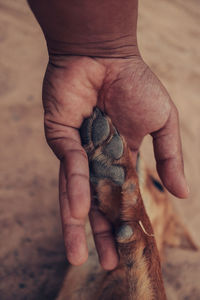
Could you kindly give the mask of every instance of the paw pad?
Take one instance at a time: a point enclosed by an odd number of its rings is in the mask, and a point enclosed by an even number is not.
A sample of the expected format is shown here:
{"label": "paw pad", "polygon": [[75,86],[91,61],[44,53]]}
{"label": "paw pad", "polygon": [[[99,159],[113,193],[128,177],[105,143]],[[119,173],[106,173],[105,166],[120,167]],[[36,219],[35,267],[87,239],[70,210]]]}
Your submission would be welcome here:
{"label": "paw pad", "polygon": [[89,145],[90,142],[93,142],[94,147],[98,146],[102,143],[108,138],[110,131],[110,127],[108,121],[102,112],[97,108],[95,108],[91,117],[87,118],[84,120],[80,129],[80,134],[83,147],[84,146]]}
{"label": "paw pad", "polygon": [[111,179],[114,183],[118,185],[122,185],[124,183],[125,179],[125,173],[123,167],[116,165],[112,165],[108,167],[107,165],[97,160],[92,160],[90,164],[90,176],[95,178],[90,178],[94,181],[96,181],[92,179],[101,179],[106,178]]}
{"label": "paw pad", "polygon": [[92,122],[92,118],[90,117],[91,118],[87,118],[84,120],[80,129],[80,134],[82,145],[85,146],[89,144],[91,140],[91,130]]}
{"label": "paw pad", "polygon": [[123,143],[121,137],[117,134],[115,134],[110,141],[105,147],[103,150],[103,153],[109,157],[113,159],[117,160],[122,157],[123,153]]}
{"label": "paw pad", "polygon": [[93,121],[92,128],[92,141],[95,147],[99,146],[102,143],[108,138],[110,131],[109,123],[108,122],[106,118],[101,114]]}
{"label": "paw pad", "polygon": [[125,242],[125,241],[130,239],[131,238],[133,234],[133,230],[131,226],[127,224],[124,224],[120,226],[116,234],[116,238],[118,242]]}

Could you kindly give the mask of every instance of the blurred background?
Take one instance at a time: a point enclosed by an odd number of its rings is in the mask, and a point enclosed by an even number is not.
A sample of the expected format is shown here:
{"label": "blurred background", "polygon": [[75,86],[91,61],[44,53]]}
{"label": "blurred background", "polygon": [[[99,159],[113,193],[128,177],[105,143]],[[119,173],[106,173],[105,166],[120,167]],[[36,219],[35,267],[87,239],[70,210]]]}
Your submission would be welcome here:
{"label": "blurred background", "polygon": [[[25,0],[0,0],[0,139],[1,143],[0,170],[0,300],[49,300],[54,299],[61,284],[67,264],[64,251],[59,213],[57,184],[58,162],[45,142],[43,128],[43,113],[41,101],[41,86],[47,60],[46,46],[39,27],[29,9]],[[200,4],[199,0],[186,1],[182,0],[140,0],[138,30],[140,49],[144,59],[163,82],[179,110],[185,167],[185,172],[191,189],[190,198],[186,200],[175,199],[171,197],[178,213],[186,225],[195,242],[200,246],[200,205],[199,196],[200,178],[199,174],[200,162],[200,100]],[[166,258],[163,269],[165,283],[169,300],[200,300],[200,252],[195,252],[178,249],[166,249]],[[147,137],[143,145],[143,150],[147,163],[152,166],[151,139]]]}

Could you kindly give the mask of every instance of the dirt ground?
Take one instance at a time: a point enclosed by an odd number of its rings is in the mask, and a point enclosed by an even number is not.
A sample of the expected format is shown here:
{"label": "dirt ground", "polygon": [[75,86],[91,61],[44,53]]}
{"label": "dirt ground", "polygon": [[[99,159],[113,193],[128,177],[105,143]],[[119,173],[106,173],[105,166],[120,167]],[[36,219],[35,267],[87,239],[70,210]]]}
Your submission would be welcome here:
{"label": "dirt ground", "polygon": [[[57,184],[58,162],[46,144],[43,133],[43,113],[41,103],[41,85],[47,59],[46,47],[39,28],[24,0],[0,0],[0,99],[1,103],[0,120],[1,153],[0,160],[0,300],[47,300],[54,299],[62,281],[67,264],[64,252],[59,214]],[[199,150],[200,146],[200,103],[199,99],[200,91],[200,4],[199,0],[186,1],[182,0],[140,0],[139,37],[140,48],[145,60],[152,68],[167,88],[179,110],[185,163],[185,170],[191,190],[190,198],[186,200],[172,199],[176,208],[196,242],[200,247],[200,205],[198,189],[200,180],[199,172],[200,160]],[[167,258],[163,268],[165,283],[169,300],[200,300],[200,253],[177,249],[166,249]],[[152,162],[152,152],[150,139],[146,138],[143,148],[147,162]]]}

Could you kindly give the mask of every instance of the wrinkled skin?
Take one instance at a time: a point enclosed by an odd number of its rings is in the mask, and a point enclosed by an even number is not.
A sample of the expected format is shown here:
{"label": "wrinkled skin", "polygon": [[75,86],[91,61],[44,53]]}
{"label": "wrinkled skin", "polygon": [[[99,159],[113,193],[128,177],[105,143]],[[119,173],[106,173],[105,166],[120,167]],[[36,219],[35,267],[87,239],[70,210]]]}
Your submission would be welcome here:
{"label": "wrinkled skin", "polygon": [[113,269],[119,263],[110,224],[96,209],[90,209],[90,195],[88,161],[87,156],[81,145],[79,131],[82,121],[92,113],[93,107],[97,106],[109,115],[117,129],[126,139],[135,157],[144,136],[148,134],[152,135],[157,168],[162,181],[168,190],[178,197],[183,198],[188,196],[187,184],[184,178],[177,110],[164,87],[138,54],[128,59],[105,59],[73,56],[69,57],[51,57],[45,75],[43,89],[43,101],[45,112],[45,132],[48,143],[61,162],[60,173],[60,204],[64,238],[68,260],[75,265],[83,263],[87,258],[87,248],[84,227],[87,215],[89,214],[100,262],[105,269]]}

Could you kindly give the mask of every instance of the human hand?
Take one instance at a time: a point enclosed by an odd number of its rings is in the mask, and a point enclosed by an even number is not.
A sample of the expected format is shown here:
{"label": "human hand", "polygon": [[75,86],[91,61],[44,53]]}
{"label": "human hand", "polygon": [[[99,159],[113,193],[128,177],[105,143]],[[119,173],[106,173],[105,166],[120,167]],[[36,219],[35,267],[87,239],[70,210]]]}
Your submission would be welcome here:
{"label": "human hand", "polygon": [[90,210],[90,219],[101,264],[106,269],[112,269],[119,263],[112,232],[111,226],[107,221],[98,211],[90,209],[90,196],[89,175],[87,155],[81,145],[79,131],[82,121],[92,113],[93,107],[97,106],[111,117],[112,121],[118,130],[126,139],[134,154],[136,154],[145,135],[151,134],[153,138],[154,148],[158,171],[162,181],[170,192],[179,197],[187,197],[188,193],[183,171],[183,167],[177,111],[168,94],[158,79],[143,61],[140,56],[136,56],[129,59],[98,59],[86,57],[50,57],[50,62],[47,68],[43,88],[43,101],[45,113],[45,132],[48,143],[61,162],[59,183],[61,215],[65,245],[68,260],[73,264],[77,265],[83,263],[87,258],[87,250],[84,225],[87,215]]}

